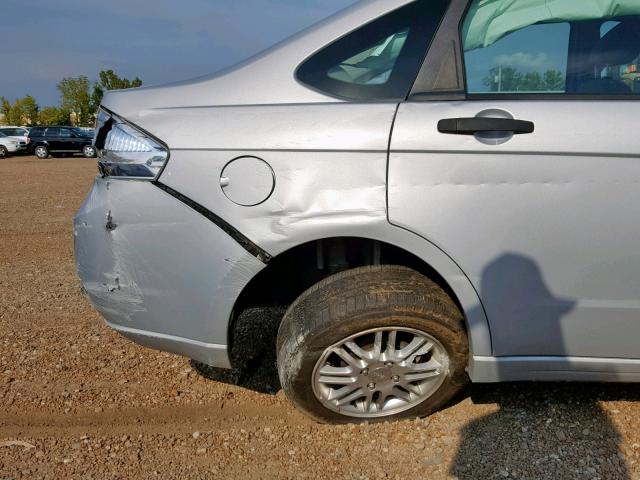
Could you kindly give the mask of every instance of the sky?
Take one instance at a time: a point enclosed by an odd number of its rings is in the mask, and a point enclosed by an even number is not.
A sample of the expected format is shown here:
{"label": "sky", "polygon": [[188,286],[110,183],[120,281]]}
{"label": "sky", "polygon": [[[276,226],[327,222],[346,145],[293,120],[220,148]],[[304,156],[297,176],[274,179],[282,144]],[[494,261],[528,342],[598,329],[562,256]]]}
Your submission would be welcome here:
{"label": "sky", "polygon": [[141,77],[145,85],[160,84],[208,74],[247,58],[298,31],[355,2],[355,0],[58,0],[2,0],[1,8],[3,47],[0,52],[0,95],[12,101],[27,94],[33,95],[41,107],[59,104],[59,95],[55,85],[64,77],[86,75],[92,81],[97,80],[99,71],[110,69],[127,78]]}

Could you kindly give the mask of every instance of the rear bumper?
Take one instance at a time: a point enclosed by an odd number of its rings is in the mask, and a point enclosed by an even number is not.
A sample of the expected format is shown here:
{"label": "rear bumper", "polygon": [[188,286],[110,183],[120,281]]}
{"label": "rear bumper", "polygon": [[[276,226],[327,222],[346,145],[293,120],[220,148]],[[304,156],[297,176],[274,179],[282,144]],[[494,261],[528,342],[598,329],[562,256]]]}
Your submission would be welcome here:
{"label": "rear bumper", "polygon": [[92,189],[74,220],[75,255],[78,273],[89,299],[111,327],[140,344],[186,356],[213,366],[228,367],[228,326],[235,301],[244,287],[264,266],[213,223],[149,182],[119,180],[113,181],[97,178]]}

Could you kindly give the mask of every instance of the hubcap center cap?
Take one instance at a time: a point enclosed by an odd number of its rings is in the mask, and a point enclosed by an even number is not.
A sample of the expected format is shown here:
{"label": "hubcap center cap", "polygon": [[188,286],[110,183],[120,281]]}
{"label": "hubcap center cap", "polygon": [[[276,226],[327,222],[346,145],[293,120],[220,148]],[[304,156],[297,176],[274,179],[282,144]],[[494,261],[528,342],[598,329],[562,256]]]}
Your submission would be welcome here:
{"label": "hubcap center cap", "polygon": [[372,369],[369,372],[369,379],[373,382],[378,383],[382,383],[391,379],[392,375],[392,367],[383,366],[378,368]]}

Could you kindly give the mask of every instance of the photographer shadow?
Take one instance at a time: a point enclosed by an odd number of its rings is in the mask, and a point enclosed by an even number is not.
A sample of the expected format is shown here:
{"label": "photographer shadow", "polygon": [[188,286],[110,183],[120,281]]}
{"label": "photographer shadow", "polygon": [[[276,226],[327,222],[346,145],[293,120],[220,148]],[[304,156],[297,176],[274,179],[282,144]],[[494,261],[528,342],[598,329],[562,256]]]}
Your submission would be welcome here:
{"label": "photographer shadow", "polygon": [[[622,437],[600,405],[600,400],[638,398],[640,390],[634,386],[621,387],[614,384],[592,384],[506,383],[489,385],[473,385],[471,396],[475,404],[496,404],[497,408],[478,420],[472,421],[462,429],[460,446],[450,468],[450,474],[461,480],[479,480],[501,478],[541,479],[580,478],[615,480],[631,479],[620,447]],[[483,300],[492,295],[500,295],[501,301],[509,310],[509,318],[517,319],[519,325],[528,321],[523,331],[536,328],[536,314],[543,311],[544,327],[554,347],[562,347],[562,318],[573,310],[576,302],[555,297],[545,284],[541,271],[533,260],[519,255],[507,254],[496,259],[483,270],[480,286]],[[498,368],[499,378],[509,379],[505,364],[500,364]]]}

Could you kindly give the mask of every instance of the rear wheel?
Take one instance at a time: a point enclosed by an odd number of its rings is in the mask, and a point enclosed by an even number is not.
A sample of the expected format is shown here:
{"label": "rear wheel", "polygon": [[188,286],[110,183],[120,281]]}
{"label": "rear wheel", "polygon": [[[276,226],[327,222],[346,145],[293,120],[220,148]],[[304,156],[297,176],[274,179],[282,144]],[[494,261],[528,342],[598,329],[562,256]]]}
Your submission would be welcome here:
{"label": "rear wheel", "polygon": [[49,151],[47,147],[43,145],[39,145],[35,147],[34,152],[35,156],[40,159],[45,159],[49,157]]}
{"label": "rear wheel", "polygon": [[383,266],[354,269],[329,277],[302,294],[287,311],[278,332],[278,372],[283,389],[292,402],[308,414],[321,421],[336,423],[391,420],[428,415],[439,409],[457,393],[468,381],[465,370],[468,354],[468,343],[462,315],[450,297],[436,284],[420,274],[406,267]]}
{"label": "rear wheel", "polygon": [[92,145],[87,145],[83,147],[83,151],[82,152],[85,157],[90,158],[95,158],[97,153],[95,147]]}
{"label": "rear wheel", "polygon": [[4,145],[0,145],[0,158],[4,158],[8,156],[9,154],[8,150]]}

